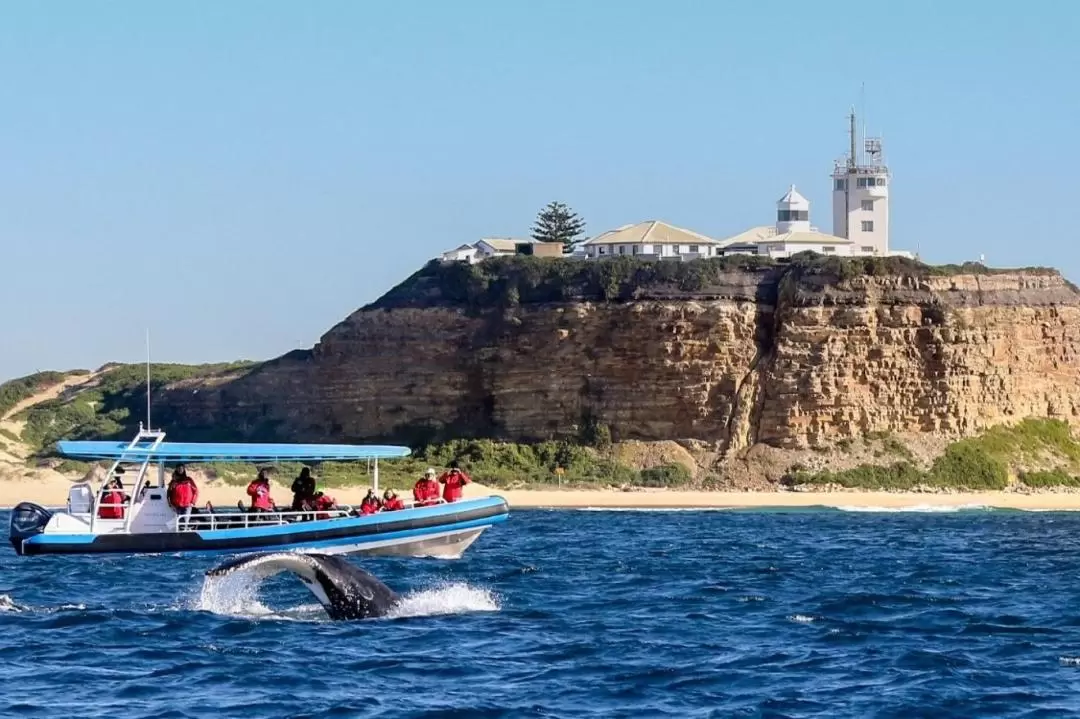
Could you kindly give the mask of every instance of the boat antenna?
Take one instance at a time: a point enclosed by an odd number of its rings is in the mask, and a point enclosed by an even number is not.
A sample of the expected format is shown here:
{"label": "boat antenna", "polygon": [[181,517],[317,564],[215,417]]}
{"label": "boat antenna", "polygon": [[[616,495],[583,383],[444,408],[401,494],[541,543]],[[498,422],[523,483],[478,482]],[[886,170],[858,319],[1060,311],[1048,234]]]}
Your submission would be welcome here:
{"label": "boat antenna", "polygon": [[146,422],[146,427],[147,431],[151,431],[152,427],[151,422],[151,376],[150,331],[147,327],[146,334],[146,372],[147,390],[146,399],[147,403]]}

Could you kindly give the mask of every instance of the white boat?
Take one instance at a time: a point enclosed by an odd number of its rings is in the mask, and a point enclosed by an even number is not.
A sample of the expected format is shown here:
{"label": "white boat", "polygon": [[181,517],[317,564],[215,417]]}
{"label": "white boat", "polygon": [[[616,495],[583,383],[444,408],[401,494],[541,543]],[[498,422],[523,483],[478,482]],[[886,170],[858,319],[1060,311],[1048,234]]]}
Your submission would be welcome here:
{"label": "white boat", "polygon": [[[85,481],[72,485],[65,510],[52,510],[27,501],[15,506],[11,517],[9,538],[18,555],[126,553],[175,553],[226,554],[282,550],[458,558],[486,529],[509,518],[506,500],[496,496],[362,515],[350,506],[320,512],[288,510],[256,513],[234,508],[223,511],[216,509],[179,513],[170,506],[166,497],[166,464],[192,464],[202,462],[317,462],[371,460],[373,485],[378,490],[378,460],[409,456],[409,448],[396,446],[316,444],[169,443],[161,430],[143,430],[142,425],[132,442],[92,441],[64,441],[57,444],[61,455],[86,460],[112,460],[111,467],[97,488]],[[120,518],[101,518],[110,479],[135,476],[128,503],[120,506]]]}

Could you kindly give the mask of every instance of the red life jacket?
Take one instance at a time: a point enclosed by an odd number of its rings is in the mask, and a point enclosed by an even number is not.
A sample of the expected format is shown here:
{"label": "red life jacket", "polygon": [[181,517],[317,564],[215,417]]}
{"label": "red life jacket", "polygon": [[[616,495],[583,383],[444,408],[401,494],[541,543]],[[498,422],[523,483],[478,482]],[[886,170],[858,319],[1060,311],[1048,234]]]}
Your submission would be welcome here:
{"label": "red life jacket", "polygon": [[443,499],[447,502],[453,502],[462,498],[462,488],[471,481],[467,475],[459,470],[451,470],[440,477],[439,482],[444,484]]}
{"label": "red life jacket", "polygon": [[[124,519],[124,507],[122,505],[124,498],[123,491],[115,490],[104,493],[99,506],[98,517],[102,519]],[[118,505],[116,506],[100,506],[102,505]]]}
{"label": "red life jacket", "polygon": [[422,506],[429,506],[438,503],[439,491],[439,486],[437,481],[433,479],[422,478],[414,486],[413,494],[417,505]]}
{"label": "red life jacket", "polygon": [[384,501],[383,507],[383,511],[396,511],[405,509],[404,503],[400,498],[395,496],[395,497]]}
{"label": "red life jacket", "polygon": [[371,498],[365,498],[361,504],[361,514],[373,514],[379,511],[379,503],[377,499]]}
{"label": "red life jacket", "polygon": [[270,495],[270,491],[269,482],[256,479],[251,482],[247,488],[247,494],[252,498],[251,507],[254,509],[258,509],[270,511],[274,509],[273,501]]}
{"label": "red life jacket", "polygon": [[171,480],[167,492],[168,503],[175,509],[181,510],[196,506],[198,496],[198,490],[196,485],[192,479],[187,477]]}
{"label": "red life jacket", "polygon": [[336,501],[331,497],[325,494],[316,498],[311,504],[312,508],[323,513],[321,513],[316,515],[316,519],[326,519],[330,518],[330,514],[324,513],[336,507]]}

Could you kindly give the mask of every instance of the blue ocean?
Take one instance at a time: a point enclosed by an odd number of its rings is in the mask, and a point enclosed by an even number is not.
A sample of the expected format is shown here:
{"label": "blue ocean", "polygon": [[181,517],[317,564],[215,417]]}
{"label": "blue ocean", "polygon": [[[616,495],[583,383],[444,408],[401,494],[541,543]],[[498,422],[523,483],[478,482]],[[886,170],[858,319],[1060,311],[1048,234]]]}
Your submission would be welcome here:
{"label": "blue ocean", "polygon": [[174,719],[232,717],[1059,717],[1080,714],[1080,514],[972,510],[953,513],[817,511],[514,511],[509,521],[490,530],[460,560],[354,559],[405,597],[392,618],[331,623],[297,579],[279,575],[260,585],[203,576],[221,557],[16,557],[10,546],[0,551],[0,717],[155,717]]}

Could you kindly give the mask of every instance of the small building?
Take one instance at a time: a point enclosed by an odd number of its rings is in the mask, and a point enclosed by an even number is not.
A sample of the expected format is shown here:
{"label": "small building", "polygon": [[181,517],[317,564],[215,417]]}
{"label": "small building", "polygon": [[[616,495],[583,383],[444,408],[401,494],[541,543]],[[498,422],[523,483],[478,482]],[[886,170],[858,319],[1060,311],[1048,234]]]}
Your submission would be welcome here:
{"label": "small building", "polygon": [[719,253],[724,256],[737,254],[766,256],[776,259],[786,258],[799,252],[810,251],[823,255],[852,256],[854,244],[851,240],[820,232],[810,224],[810,202],[792,186],[777,202],[776,225],[756,227],[720,242]]}
{"label": "small building", "polygon": [[686,260],[716,256],[720,243],[713,238],[657,220],[652,220],[624,226],[604,232],[582,244],[587,258],[594,259],[611,256],[636,256],[645,259],[663,259]]}
{"label": "small building", "polygon": [[555,242],[538,242],[532,239],[494,238],[485,238],[472,245],[464,244],[452,250],[442,253],[439,259],[443,262],[466,262],[474,264],[490,257],[504,256],[523,255],[546,257],[561,257],[564,253],[564,244]]}
{"label": "small building", "polygon": [[501,256],[507,256],[518,254],[518,245],[532,243],[532,239],[497,238],[483,238],[474,245],[477,251],[477,261],[490,257]]}
{"label": "small building", "polygon": [[463,262],[474,263],[477,253],[477,249],[474,245],[464,244],[452,250],[443,253],[440,257],[442,262]]}
{"label": "small building", "polygon": [[516,254],[544,257],[562,257],[565,253],[565,247],[563,243],[559,242],[547,242],[531,241],[517,244]]}

